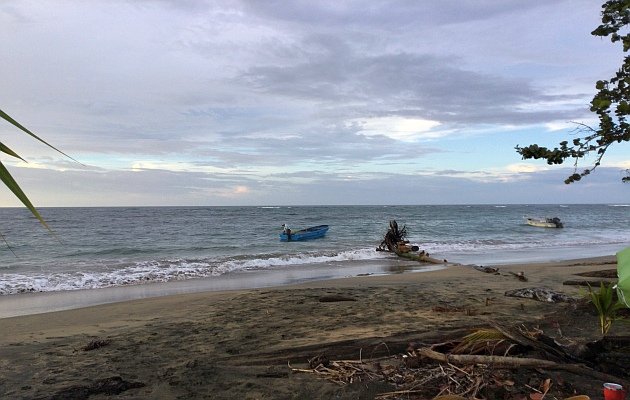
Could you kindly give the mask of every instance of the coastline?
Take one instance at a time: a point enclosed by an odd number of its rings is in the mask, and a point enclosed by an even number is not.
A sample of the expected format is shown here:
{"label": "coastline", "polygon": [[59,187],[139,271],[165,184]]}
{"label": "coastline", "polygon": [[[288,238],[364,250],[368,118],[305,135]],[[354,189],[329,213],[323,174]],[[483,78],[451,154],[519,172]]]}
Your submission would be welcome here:
{"label": "coastline", "polygon": [[[331,359],[370,358],[403,352],[409,341],[426,340],[487,323],[529,324],[552,334],[561,330],[564,338],[590,338],[598,336],[597,315],[587,315],[578,323],[570,318],[566,303],[549,303],[503,296],[506,290],[541,285],[577,298],[585,295],[585,288],[563,285],[564,280],[575,279],[577,273],[616,268],[615,256],[557,262],[500,266],[498,274],[488,274],[466,266],[454,266],[429,272],[364,276],[303,282],[284,286],[180,294],[125,301],[69,310],[4,318],[0,325],[0,362],[5,376],[0,380],[0,397],[20,399],[49,398],[66,390],[113,376],[143,385],[123,391],[117,398],[214,398],[218,399],[301,398],[357,398],[364,387],[343,387],[307,374],[292,374],[286,364],[304,366],[308,358],[324,351]],[[108,346],[92,351],[81,351],[82,347],[94,340],[104,340]],[[529,282],[520,282],[512,273],[526,271]],[[348,301],[323,301],[327,296]],[[592,382],[594,388],[601,388],[600,382]]]}
{"label": "coastline", "polygon": [[[322,264],[313,264],[297,265],[287,268],[242,271],[208,278],[197,278],[164,282],[156,282],[91,289],[28,293],[0,296],[0,319],[11,317],[59,311],[148,298],[194,293],[257,289],[287,286],[303,283],[367,276],[376,276],[426,272],[456,266],[469,266],[471,265],[448,262],[444,264],[429,264],[393,257],[388,259],[334,262]],[[541,262],[535,259],[527,262],[520,261],[508,264],[493,263],[487,264],[493,266],[525,266],[536,264],[547,264],[551,265],[569,263],[604,260],[608,255],[579,259]]]}
{"label": "coastline", "polygon": [[407,273],[423,272],[446,268],[451,264],[425,264],[393,257],[385,260],[368,260],[296,265],[289,268],[241,271],[209,278],[197,278],[165,282],[152,282],[141,284],[107,287],[103,288],[45,292],[39,292],[0,296],[0,319],[18,316],[68,310],[106,304],[150,298],[206,292],[222,292],[290,286],[308,282],[315,282],[366,276],[376,276]]}

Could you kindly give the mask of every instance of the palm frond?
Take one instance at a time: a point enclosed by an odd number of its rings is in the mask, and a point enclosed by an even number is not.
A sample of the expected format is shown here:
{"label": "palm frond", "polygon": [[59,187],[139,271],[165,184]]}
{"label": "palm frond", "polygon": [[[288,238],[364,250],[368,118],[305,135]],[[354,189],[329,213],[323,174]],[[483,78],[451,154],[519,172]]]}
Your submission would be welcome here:
{"label": "palm frond", "polygon": [[479,351],[480,348],[493,347],[501,341],[508,339],[503,333],[496,329],[490,328],[483,328],[475,331],[470,334],[463,337],[461,341],[451,352],[454,354],[473,353]]}
{"label": "palm frond", "polygon": [[17,158],[25,162],[27,161],[25,160],[7,146],[0,142],[0,151]]}
{"label": "palm frond", "polygon": [[80,164],[82,164],[65,153],[48,143],[36,135],[28,129],[22,125],[0,109],[0,117],[34,138],[63,155]]}
{"label": "palm frond", "polygon": [[52,232],[50,228],[32,204],[28,198],[6,168],[0,161],[0,179],[14,194],[31,212],[40,222],[43,225],[50,231]]}

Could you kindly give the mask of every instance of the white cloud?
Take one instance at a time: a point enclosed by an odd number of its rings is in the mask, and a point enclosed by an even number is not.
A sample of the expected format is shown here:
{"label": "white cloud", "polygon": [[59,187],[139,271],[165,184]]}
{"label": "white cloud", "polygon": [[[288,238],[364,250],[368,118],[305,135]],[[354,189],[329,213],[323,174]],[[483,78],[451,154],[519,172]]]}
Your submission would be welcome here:
{"label": "white cloud", "polygon": [[545,128],[549,131],[560,131],[562,130],[573,131],[581,129],[581,124],[588,126],[595,126],[598,124],[598,120],[594,118],[581,118],[577,121],[552,121],[544,124]]}
{"label": "white cloud", "polygon": [[131,163],[130,168],[132,171],[153,170],[159,170],[175,172],[187,172],[217,173],[222,173],[226,171],[225,169],[207,166],[200,166],[187,162],[157,161],[145,160],[147,161],[135,161]]}
{"label": "white cloud", "polygon": [[237,185],[232,187],[209,190],[208,189],[208,193],[214,196],[224,198],[228,198],[237,199],[248,195],[252,192],[249,187],[241,185]]}
{"label": "white cloud", "polygon": [[394,116],[386,117],[359,119],[351,121],[346,125],[357,126],[359,134],[367,136],[374,136],[381,135],[386,136],[395,140],[406,141],[417,141],[423,139],[431,139],[438,138],[444,135],[443,133],[432,129],[441,126],[440,122],[426,119],[408,118]]}
{"label": "white cloud", "polygon": [[532,173],[536,172],[545,171],[549,169],[547,166],[538,164],[528,163],[516,163],[505,166],[504,170],[509,173]]}
{"label": "white cloud", "polygon": [[549,131],[558,131],[567,129],[571,129],[575,128],[575,124],[568,121],[563,122],[561,121],[552,121],[554,122],[549,122],[545,124],[544,123],[545,128]]}

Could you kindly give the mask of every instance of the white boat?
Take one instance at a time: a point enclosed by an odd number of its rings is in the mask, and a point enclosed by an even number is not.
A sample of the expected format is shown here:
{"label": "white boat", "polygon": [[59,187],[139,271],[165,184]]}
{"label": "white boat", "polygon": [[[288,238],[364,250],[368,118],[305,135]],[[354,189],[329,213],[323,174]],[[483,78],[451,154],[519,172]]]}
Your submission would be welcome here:
{"label": "white boat", "polygon": [[563,228],[563,224],[557,216],[552,218],[526,218],[526,223],[531,226],[551,228]]}

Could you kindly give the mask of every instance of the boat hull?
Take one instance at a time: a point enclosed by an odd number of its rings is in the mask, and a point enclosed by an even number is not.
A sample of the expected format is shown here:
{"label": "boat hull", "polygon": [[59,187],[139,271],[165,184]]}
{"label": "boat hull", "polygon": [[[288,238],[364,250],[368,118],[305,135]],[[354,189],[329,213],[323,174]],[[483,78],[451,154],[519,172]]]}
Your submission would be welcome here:
{"label": "boat hull", "polygon": [[552,219],[546,218],[548,219],[543,219],[527,218],[526,223],[531,226],[549,228],[562,228],[563,226],[559,219],[556,218]]}
{"label": "boat hull", "polygon": [[286,242],[291,241],[301,241],[315,239],[319,238],[324,237],[330,227],[327,225],[320,225],[293,232],[291,232],[290,239],[286,233],[280,233],[279,236],[280,241]]}

